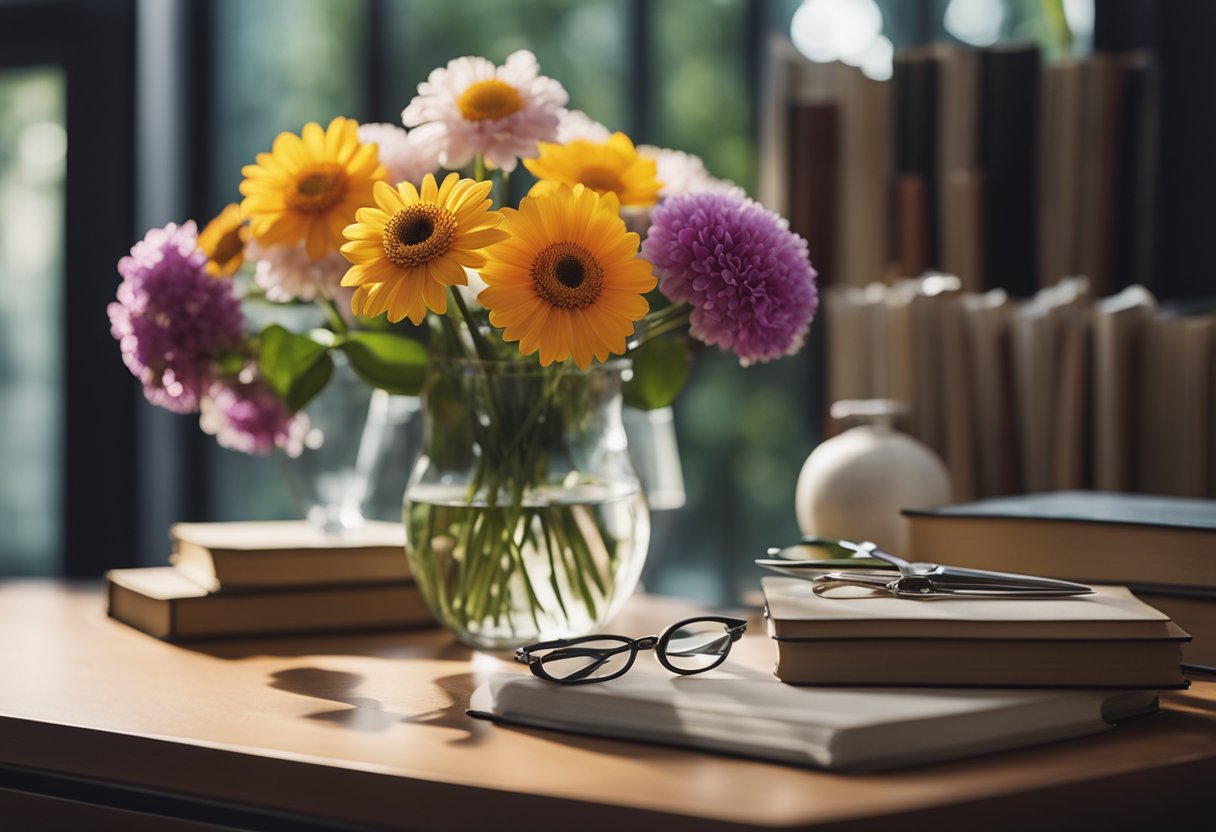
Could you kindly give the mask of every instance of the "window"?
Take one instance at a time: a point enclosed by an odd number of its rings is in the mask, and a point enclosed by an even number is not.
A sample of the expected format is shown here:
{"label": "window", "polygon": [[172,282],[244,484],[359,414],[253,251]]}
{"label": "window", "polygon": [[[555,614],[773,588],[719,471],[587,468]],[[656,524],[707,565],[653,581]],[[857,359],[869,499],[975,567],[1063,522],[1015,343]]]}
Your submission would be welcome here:
{"label": "window", "polygon": [[133,0],[11,0],[0,4],[0,324],[0,455],[6,471],[0,490],[0,575],[25,574],[97,575],[105,568],[132,563],[135,516],[135,392],[130,376],[118,358],[104,313],[117,285],[116,262],[132,243]]}
{"label": "window", "polygon": [[0,482],[0,574],[51,574],[59,571],[62,546],[62,434],[64,407],[64,344],[61,338],[64,294],[64,220],[66,133],[65,129],[66,85],[64,70],[54,65],[0,70],[0,368],[0,457],[5,460],[5,476]]}

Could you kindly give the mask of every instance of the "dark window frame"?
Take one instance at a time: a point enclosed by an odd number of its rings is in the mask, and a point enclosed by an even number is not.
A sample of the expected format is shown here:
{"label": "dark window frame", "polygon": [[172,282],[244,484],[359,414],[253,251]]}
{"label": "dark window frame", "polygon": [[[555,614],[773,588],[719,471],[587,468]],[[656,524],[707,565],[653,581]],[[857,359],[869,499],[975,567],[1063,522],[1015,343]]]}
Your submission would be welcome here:
{"label": "dark window frame", "polygon": [[133,229],[133,174],[134,0],[11,0],[0,3],[0,68],[46,65],[62,68],[66,81],[66,117],[68,136],[65,188],[64,305],[58,313],[64,348],[63,382],[64,400],[62,488],[59,507],[64,529],[58,570],[68,577],[96,575],[107,567],[134,563],[133,536],[136,515],[135,442],[134,420],[136,400],[130,375],[118,358],[105,312],[117,286],[116,262],[130,247]]}

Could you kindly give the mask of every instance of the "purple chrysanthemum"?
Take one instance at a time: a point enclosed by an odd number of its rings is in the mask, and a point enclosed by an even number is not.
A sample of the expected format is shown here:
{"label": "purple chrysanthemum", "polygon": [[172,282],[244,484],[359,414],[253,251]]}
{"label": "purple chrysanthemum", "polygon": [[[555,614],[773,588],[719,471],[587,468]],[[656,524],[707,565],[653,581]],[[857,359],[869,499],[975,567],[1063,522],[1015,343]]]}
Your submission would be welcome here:
{"label": "purple chrysanthemum", "polygon": [[216,382],[202,402],[200,425],[205,432],[216,436],[218,443],[223,447],[251,454],[267,455],[277,446],[293,457],[301,455],[309,425],[308,417],[304,413],[291,414],[282,400],[260,381],[250,382]]}
{"label": "purple chrysanthemum", "polygon": [[736,196],[714,193],[696,193],[665,201],[656,208],[641,254],[654,265],[664,295],[674,301],[686,301],[691,305],[690,332],[699,340],[736,353],[743,364],[768,361],[797,351],[802,345],[818,305],[816,274],[809,261],[806,241],[789,230],[786,222],[753,201]]}
{"label": "purple chrysanthemum", "polygon": [[214,358],[217,352],[239,346],[243,334],[243,317],[231,281],[213,278],[205,272],[206,255],[198,249],[195,223],[188,222],[181,226],[171,223],[163,228],[152,228],[117,265],[123,280],[117,289],[117,302],[107,306],[112,335],[120,342],[124,363],[143,384],[146,397],[154,404],[176,412],[193,412],[214,378]]}

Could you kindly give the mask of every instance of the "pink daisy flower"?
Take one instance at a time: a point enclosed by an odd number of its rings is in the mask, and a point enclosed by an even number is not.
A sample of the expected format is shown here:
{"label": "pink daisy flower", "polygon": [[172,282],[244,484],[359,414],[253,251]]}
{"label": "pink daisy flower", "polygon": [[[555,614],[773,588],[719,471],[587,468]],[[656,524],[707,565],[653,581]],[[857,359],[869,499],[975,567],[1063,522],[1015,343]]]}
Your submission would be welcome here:
{"label": "pink daisy flower", "polygon": [[568,101],[568,94],[557,81],[541,75],[534,54],[522,49],[510,55],[503,66],[497,67],[486,58],[462,57],[432,71],[427,81],[418,86],[419,93],[402,112],[402,120],[425,153],[433,152],[441,165],[450,169],[464,168],[477,154],[481,154],[489,166],[512,172],[518,159],[538,156],[538,141],[552,142],[556,138],[560,111]]}
{"label": "pink daisy flower", "polygon": [[559,122],[555,141],[560,144],[565,144],[577,140],[583,140],[598,143],[605,143],[611,138],[612,132],[605,125],[592,119],[584,111],[562,109],[559,113]]}
{"label": "pink daisy flower", "polygon": [[744,190],[730,181],[719,179],[711,175],[700,157],[682,151],[647,145],[637,147],[639,155],[655,160],[657,168],[657,178],[662,184],[660,199],[672,198],[694,193],[715,193],[739,199],[747,198]]}
{"label": "pink daisy flower", "polygon": [[378,147],[379,162],[386,168],[389,183],[396,185],[404,180],[419,187],[427,173],[435,173],[440,166],[437,151],[426,142],[398,126],[386,123],[368,123],[359,125],[358,132],[359,141],[363,144],[375,143]]}
{"label": "pink daisy flower", "polygon": [[262,247],[255,242],[250,242],[248,256],[257,263],[254,278],[257,285],[265,292],[267,299],[279,303],[297,300],[311,301],[319,297],[332,298],[336,296],[343,276],[350,264],[337,250],[315,261],[308,256],[303,243]]}

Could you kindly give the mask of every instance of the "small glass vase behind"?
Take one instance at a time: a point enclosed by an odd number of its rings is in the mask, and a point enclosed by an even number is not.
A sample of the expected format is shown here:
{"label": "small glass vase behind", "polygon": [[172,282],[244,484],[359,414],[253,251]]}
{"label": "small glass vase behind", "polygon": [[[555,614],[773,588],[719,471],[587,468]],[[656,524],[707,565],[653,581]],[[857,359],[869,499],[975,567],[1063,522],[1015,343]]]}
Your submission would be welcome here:
{"label": "small glass vase behind", "polygon": [[423,451],[414,468],[404,501],[408,557],[414,575],[435,616],[464,643],[481,649],[505,649],[536,641],[581,635],[592,631],[617,612],[636,587],[649,545],[650,515],[629,456],[621,415],[621,383],[630,363],[620,360],[582,372],[559,366],[545,368],[521,363],[434,359],[423,392]]}
{"label": "small glass vase behind", "polygon": [[[339,535],[361,528],[366,520],[397,520],[401,493],[406,481],[404,473],[418,456],[419,440],[414,425],[420,404],[417,398],[393,395],[373,388],[357,377],[341,355],[336,355],[334,375],[324,390],[304,410],[310,422],[303,453],[297,458],[283,458],[283,470],[293,500],[302,516],[326,535]],[[392,492],[391,504],[386,504],[385,493]]]}

